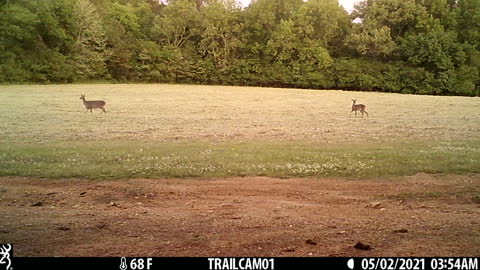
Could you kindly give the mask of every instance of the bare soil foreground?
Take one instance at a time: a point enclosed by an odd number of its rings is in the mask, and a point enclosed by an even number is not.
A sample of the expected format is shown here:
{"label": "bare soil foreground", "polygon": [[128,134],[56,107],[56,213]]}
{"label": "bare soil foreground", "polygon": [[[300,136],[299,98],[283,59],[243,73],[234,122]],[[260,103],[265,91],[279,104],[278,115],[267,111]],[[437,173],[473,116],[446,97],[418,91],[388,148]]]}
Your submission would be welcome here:
{"label": "bare soil foreground", "polygon": [[[15,256],[397,256],[480,256],[480,175],[461,176],[417,174],[412,176],[389,179],[353,180],[345,179],[278,179],[258,177],[219,179],[142,179],[118,181],[56,180],[17,178],[0,178],[0,243],[13,243]],[[353,247],[358,242],[370,245],[372,250],[358,250]]]}

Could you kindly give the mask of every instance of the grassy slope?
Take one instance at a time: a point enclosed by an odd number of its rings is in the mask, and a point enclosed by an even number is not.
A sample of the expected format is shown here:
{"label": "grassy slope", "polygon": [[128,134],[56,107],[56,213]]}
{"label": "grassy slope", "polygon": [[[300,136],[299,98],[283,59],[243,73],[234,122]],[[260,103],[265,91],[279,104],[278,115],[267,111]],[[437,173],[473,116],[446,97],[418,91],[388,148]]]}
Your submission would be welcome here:
{"label": "grassy slope", "polygon": [[[105,85],[4,86],[0,86],[0,175],[35,176],[54,178],[67,177],[84,177],[97,179],[139,177],[169,177],[263,175],[282,177],[295,176],[334,176],[363,177],[405,175],[421,171],[447,173],[475,173],[480,171],[480,104],[478,98],[450,97],[436,97],[336,91],[316,91],[284,89],[201,86],[155,85]],[[103,99],[107,101],[107,115],[85,113],[79,98],[80,93],[85,93],[88,99]],[[356,98],[367,105],[371,118],[349,118],[350,97]]]}

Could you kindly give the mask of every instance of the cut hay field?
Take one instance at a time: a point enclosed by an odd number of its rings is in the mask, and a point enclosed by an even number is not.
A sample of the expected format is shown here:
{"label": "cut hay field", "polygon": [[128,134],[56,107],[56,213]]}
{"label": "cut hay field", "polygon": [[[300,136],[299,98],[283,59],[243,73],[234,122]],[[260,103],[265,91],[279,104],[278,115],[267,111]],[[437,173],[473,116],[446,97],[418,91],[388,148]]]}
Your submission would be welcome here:
{"label": "cut hay field", "polygon": [[[295,176],[330,176],[365,177],[407,175],[418,172],[447,173],[480,173],[480,98],[401,95],[382,93],[239,87],[143,84],[84,84],[78,85],[46,85],[0,86],[0,176],[32,176],[54,178],[78,177],[98,179],[176,177],[219,177],[261,175],[282,177]],[[79,97],[83,92],[88,100],[101,99],[107,102],[105,115],[96,110],[93,114],[87,113]],[[349,117],[353,97],[366,106],[370,117]]]}

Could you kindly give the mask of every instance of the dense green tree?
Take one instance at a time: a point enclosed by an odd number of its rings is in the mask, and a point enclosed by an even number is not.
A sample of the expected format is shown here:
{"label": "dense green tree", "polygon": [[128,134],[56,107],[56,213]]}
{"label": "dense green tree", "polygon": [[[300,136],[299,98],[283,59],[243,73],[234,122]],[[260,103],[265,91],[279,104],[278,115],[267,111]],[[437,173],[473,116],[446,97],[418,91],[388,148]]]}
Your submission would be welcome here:
{"label": "dense green tree", "polygon": [[334,0],[255,0],[243,10],[235,0],[16,0],[12,1],[0,1],[0,82],[59,82],[94,79],[126,81],[232,84],[312,88],[329,88],[426,94],[457,95],[480,95],[480,0],[361,0],[350,15]]}
{"label": "dense green tree", "polygon": [[28,68],[22,62],[22,56],[29,50],[35,49],[36,37],[36,28],[40,21],[38,15],[22,5],[14,4],[4,4],[0,10],[0,81],[27,81],[32,79]]}
{"label": "dense green tree", "polygon": [[476,0],[458,0],[458,17],[459,15],[458,23],[459,37],[461,41],[466,42],[476,47],[474,48],[480,51],[480,1]]}
{"label": "dense green tree", "polygon": [[459,40],[465,44],[465,51],[467,55],[467,63],[470,67],[467,69],[471,70],[471,76],[477,75],[476,78],[471,79],[475,85],[477,95],[480,95],[480,24],[480,1],[476,0],[457,0],[458,28],[458,32]]}
{"label": "dense green tree", "polygon": [[356,11],[353,13],[354,17],[362,20],[362,25],[368,30],[385,26],[389,28],[395,42],[397,37],[401,37],[416,24],[416,19],[427,14],[425,10],[422,6],[416,4],[416,0],[366,0],[358,6]]}
{"label": "dense green tree", "polygon": [[301,32],[300,38],[304,39],[306,38],[318,41],[323,47],[327,48],[331,51],[336,51],[343,45],[343,41],[351,28],[351,21],[348,14],[339,4],[337,0],[309,0],[301,6],[297,12],[295,12],[293,17],[297,25],[298,31]]}
{"label": "dense green tree", "polygon": [[4,81],[32,81],[41,82],[70,80],[72,76],[72,67],[67,64],[67,55],[70,51],[73,43],[72,35],[73,27],[72,14],[73,2],[68,0],[61,0],[45,2],[38,0],[27,1],[20,0],[13,2],[9,2],[2,6],[0,13],[0,26],[1,30],[0,47],[1,73]]}
{"label": "dense green tree", "polygon": [[122,24],[128,32],[133,34],[136,37],[142,37],[141,26],[139,17],[136,12],[136,8],[132,6],[132,5],[128,3],[124,4],[113,2],[110,6],[110,16],[112,17]]}
{"label": "dense green tree", "polygon": [[460,45],[456,40],[456,34],[450,31],[446,31],[439,25],[424,33],[412,33],[403,38],[401,44],[401,52],[406,61],[417,66],[422,66],[432,71],[443,71],[453,69],[457,66],[465,61],[465,56]]}
{"label": "dense green tree", "polygon": [[368,56],[374,58],[387,59],[393,55],[397,48],[397,43],[393,41],[391,34],[390,28],[387,26],[382,26],[382,27],[369,30],[362,30],[352,33],[348,36],[346,40],[346,44],[358,52],[361,56]]}
{"label": "dense green tree", "polygon": [[193,2],[188,0],[177,0],[163,8],[162,14],[155,19],[152,29],[152,35],[155,41],[156,41],[160,44],[181,48],[187,43],[189,39],[198,34],[196,31],[200,21],[198,12]]}
{"label": "dense green tree", "polygon": [[98,78],[105,74],[106,69],[105,66],[105,61],[107,57],[105,32],[101,23],[99,15],[92,3],[88,0],[77,0],[74,9],[75,23],[74,42],[71,54],[70,55],[71,59],[70,62],[76,73],[78,79],[83,79]]}
{"label": "dense green tree", "polygon": [[202,55],[211,59],[214,67],[221,70],[226,69],[233,61],[240,43],[239,36],[242,30],[242,25],[239,21],[238,16],[239,9],[238,4],[234,1],[229,0],[225,1],[210,1],[207,5],[203,7],[200,13],[201,22],[200,20],[201,30],[199,48]]}

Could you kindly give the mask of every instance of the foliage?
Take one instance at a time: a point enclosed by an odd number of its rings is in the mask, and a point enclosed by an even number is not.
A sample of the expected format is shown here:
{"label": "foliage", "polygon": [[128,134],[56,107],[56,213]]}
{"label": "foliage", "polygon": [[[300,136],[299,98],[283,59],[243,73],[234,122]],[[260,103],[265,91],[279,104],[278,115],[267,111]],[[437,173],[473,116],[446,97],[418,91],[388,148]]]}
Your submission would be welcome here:
{"label": "foliage", "polygon": [[94,7],[88,0],[78,0],[75,5],[74,9],[75,21],[74,42],[71,54],[71,65],[77,74],[77,78],[84,79],[93,79],[101,77],[106,72],[105,63],[107,54],[105,33],[99,20],[99,16]]}
{"label": "foliage", "polygon": [[388,26],[383,26],[378,29],[374,29],[370,31],[364,30],[358,33],[353,33],[349,35],[346,41],[347,44],[358,52],[361,56],[369,56],[373,58],[387,58],[392,55],[397,48],[397,44],[392,40],[390,29]]}
{"label": "foliage", "polygon": [[120,81],[136,81],[276,86],[310,88],[330,88],[445,95],[480,95],[480,2],[475,0],[367,0],[359,2],[350,16],[335,0],[256,0],[243,10],[234,0],[174,0],[162,2],[150,0],[18,0],[0,2],[0,82],[65,82],[101,79]]}

